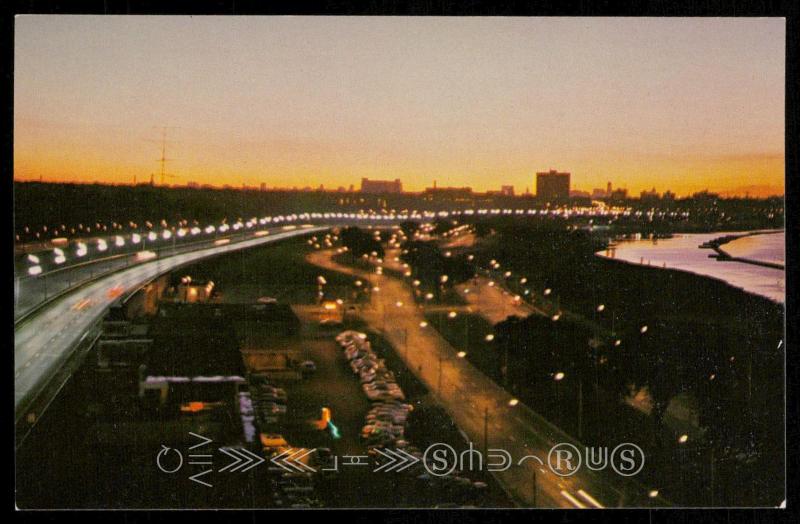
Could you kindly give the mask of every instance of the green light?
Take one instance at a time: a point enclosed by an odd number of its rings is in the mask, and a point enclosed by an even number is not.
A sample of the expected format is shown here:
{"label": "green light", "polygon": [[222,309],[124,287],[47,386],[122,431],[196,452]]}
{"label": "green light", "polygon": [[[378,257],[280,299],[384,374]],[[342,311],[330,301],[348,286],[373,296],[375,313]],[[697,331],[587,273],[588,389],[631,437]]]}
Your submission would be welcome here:
{"label": "green light", "polygon": [[335,439],[339,439],[341,435],[340,434],[338,428],[334,425],[332,421],[328,421],[328,426],[331,432],[332,437]]}

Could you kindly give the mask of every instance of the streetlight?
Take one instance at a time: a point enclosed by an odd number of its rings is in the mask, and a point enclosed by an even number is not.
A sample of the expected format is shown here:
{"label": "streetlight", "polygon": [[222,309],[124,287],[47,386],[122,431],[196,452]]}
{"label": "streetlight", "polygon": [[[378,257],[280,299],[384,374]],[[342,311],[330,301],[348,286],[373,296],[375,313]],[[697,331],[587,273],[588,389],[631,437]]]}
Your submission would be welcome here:
{"label": "streetlight", "polygon": [[519,402],[519,400],[515,398],[513,398],[509,400],[508,404],[511,408],[512,407],[516,406]]}
{"label": "streetlight", "polygon": [[485,340],[488,342],[490,342],[494,340],[494,334],[488,334],[485,336]]}

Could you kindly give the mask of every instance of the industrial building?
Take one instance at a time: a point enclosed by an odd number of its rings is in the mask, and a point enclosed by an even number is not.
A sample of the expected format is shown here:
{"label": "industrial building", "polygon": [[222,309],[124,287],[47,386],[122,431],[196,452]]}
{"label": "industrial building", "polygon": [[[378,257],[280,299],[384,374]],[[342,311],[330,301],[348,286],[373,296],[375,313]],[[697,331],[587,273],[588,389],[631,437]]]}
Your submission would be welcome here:
{"label": "industrial building", "polygon": [[362,178],[360,192],[370,194],[395,194],[402,193],[402,184],[400,179],[390,180],[371,180],[367,178]]}

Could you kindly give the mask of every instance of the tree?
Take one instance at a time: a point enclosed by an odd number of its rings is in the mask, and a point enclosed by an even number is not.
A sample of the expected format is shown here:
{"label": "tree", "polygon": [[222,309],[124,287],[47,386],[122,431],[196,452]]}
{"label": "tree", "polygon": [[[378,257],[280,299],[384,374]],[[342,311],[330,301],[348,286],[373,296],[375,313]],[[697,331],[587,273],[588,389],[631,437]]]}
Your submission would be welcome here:
{"label": "tree", "polygon": [[382,244],[368,233],[356,227],[347,227],[342,230],[340,236],[343,245],[347,247],[350,253],[355,257],[359,257],[365,254],[371,255],[374,251],[378,257],[383,257],[385,254]]}

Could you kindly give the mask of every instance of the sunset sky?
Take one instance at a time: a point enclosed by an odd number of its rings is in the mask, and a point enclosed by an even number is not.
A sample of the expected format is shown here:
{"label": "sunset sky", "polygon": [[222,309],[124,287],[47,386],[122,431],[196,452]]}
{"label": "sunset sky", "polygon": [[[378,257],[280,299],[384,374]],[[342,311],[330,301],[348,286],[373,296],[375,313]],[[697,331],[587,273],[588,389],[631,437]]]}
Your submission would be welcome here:
{"label": "sunset sky", "polygon": [[240,185],[358,187],[361,178],[400,178],[408,191],[432,185],[469,186],[481,191],[513,183],[517,192],[534,191],[534,173],[552,168],[572,172],[572,186],[588,191],[609,181],[636,194],[643,189],[672,190],[681,195],[704,189],[750,195],[784,194],[784,97],[785,23],[783,19],[485,18],[19,16],[15,23],[14,179],[31,180],[127,183],[146,180],[159,169],[161,126],[168,126],[169,184],[202,183]]}

